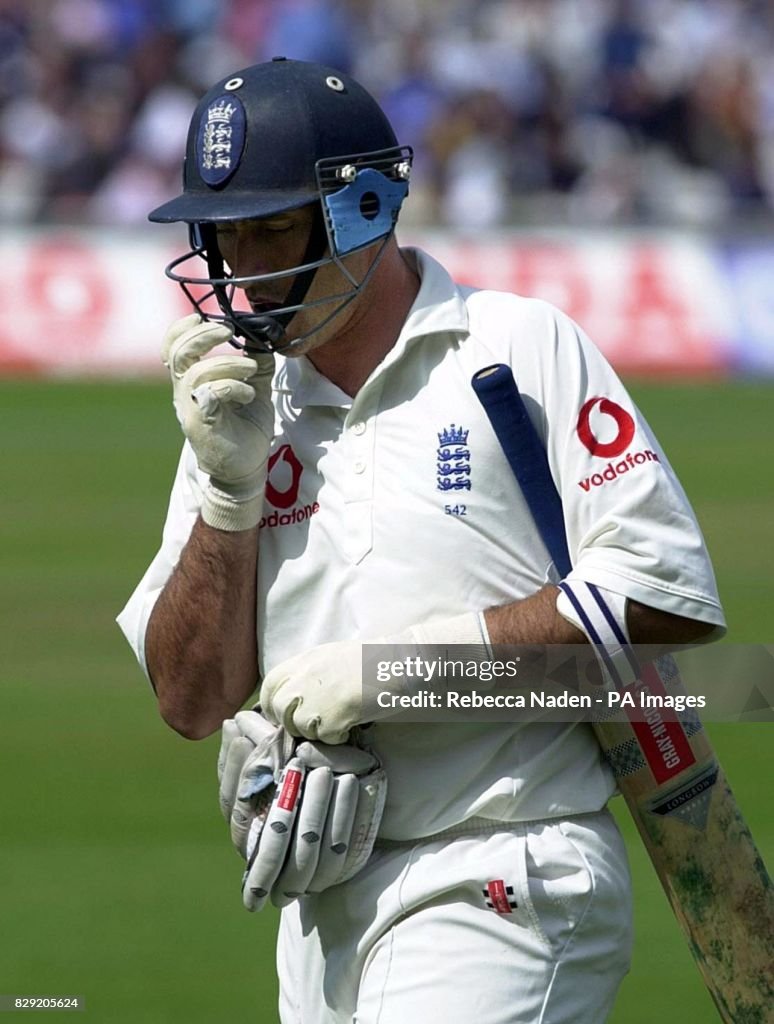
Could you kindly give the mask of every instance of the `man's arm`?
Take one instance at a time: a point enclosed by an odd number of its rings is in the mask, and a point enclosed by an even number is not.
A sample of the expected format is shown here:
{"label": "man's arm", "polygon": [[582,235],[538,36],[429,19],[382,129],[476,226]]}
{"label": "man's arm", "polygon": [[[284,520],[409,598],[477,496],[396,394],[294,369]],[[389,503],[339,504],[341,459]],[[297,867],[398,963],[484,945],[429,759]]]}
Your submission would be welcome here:
{"label": "man's arm", "polygon": [[[562,616],[555,607],[559,589],[552,585],[548,585],[527,599],[490,609],[484,613],[490,639],[493,644],[578,644],[587,642],[586,636]],[[684,644],[698,642],[716,628],[711,624],[654,609],[631,599],[627,604],[627,626],[631,642],[637,644]]]}
{"label": "man's arm", "polygon": [[208,356],[212,349],[232,339],[230,326],[202,320],[194,314],[173,324],[164,341],[162,357],[170,372],[177,418],[196,457],[199,470],[208,476],[198,519],[151,614],[145,634],[145,661],[166,723],[189,739],[203,738],[218,729],[224,719],[232,716],[256,687],[258,673],[256,643],[256,576],[259,529],[274,419],[271,391],[273,356]]}
{"label": "man's arm", "polygon": [[[360,641],[340,641],[321,645],[293,657],[271,669],[263,679],[261,691],[261,711],[273,723],[283,725],[291,734],[335,744],[345,742],[350,729],[357,724],[379,720],[394,705],[380,703],[380,693],[371,683],[363,684],[363,647]],[[487,610],[484,616],[489,643],[513,645],[583,644],[587,642],[586,635],[558,612],[556,606],[559,588],[549,584],[527,599]],[[486,638],[482,630],[480,614],[469,612],[453,617],[415,625],[399,634],[374,639],[372,643],[396,645],[456,644],[456,653],[466,649],[469,657],[477,657],[484,652]],[[633,642],[682,646],[712,631],[712,626],[653,609],[630,600],[627,619]],[[402,675],[390,681],[398,697],[410,692],[412,686],[404,687]]]}
{"label": "man's arm", "polygon": [[145,645],[146,664],[157,695],[161,715],[173,729],[190,739],[202,739],[219,729],[224,718],[232,717],[257,686],[256,611],[256,574],[259,530],[255,528],[231,532],[213,528],[198,519],[177,566],[158,599],[148,623]]}

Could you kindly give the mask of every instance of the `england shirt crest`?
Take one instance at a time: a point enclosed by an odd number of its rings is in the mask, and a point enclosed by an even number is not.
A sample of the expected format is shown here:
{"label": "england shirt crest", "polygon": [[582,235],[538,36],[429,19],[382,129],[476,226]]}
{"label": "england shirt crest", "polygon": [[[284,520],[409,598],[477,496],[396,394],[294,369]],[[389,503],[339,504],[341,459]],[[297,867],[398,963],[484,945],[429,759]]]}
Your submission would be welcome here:
{"label": "england shirt crest", "polygon": [[469,431],[452,423],[450,427],[445,428],[437,434],[439,445],[437,452],[437,489],[444,492],[454,490],[471,490],[470,450],[467,446]]}

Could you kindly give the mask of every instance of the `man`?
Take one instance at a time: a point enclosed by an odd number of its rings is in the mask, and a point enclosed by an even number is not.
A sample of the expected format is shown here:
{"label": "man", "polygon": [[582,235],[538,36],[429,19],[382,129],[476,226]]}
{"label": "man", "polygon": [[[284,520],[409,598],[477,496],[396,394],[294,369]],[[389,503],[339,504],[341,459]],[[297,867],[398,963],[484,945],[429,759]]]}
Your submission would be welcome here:
{"label": "man", "polygon": [[[410,150],[400,146],[376,102],[349,78],[327,68],[278,58],[221,81],[203,98],[191,122],[182,195],[154,211],[150,219],[191,224],[192,251],[169,269],[188,291],[199,311],[172,327],[163,346],[185,442],[160,551],[118,620],[154,687],[164,719],[187,738],[205,738],[233,716],[260,686],[262,716],[291,735],[370,751],[387,774],[387,797],[372,856],[348,881],[296,898],[284,891],[278,955],[282,1024],[386,1024],[416,1021],[598,1023],[606,1018],[630,957],[630,897],[625,852],[606,806],[615,786],[588,725],[565,722],[414,723],[389,720],[361,685],[361,644],[367,640],[460,645],[585,643],[583,592],[591,584],[616,628],[634,643],[691,643],[724,630],[710,563],[692,512],[660,448],[612,370],[576,325],[544,302],[457,286],[428,254],[399,248],[393,232],[410,174]],[[496,361],[510,364],[544,443],[563,502],[573,571],[562,584],[469,383],[474,372]],[[179,272],[179,267],[198,254],[208,265],[203,279]],[[246,346],[247,355],[211,355],[212,348],[227,340]],[[201,285],[217,298],[219,311],[202,319]],[[246,904],[267,895],[247,874]]]}

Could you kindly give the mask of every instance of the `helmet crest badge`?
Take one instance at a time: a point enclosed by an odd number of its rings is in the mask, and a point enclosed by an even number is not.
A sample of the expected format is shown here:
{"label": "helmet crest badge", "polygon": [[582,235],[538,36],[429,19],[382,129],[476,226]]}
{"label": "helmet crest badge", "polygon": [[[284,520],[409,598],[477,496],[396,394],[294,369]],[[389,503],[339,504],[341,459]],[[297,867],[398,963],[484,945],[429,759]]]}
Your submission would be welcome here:
{"label": "helmet crest badge", "polygon": [[240,162],[246,134],[246,121],[245,112],[242,102],[233,94],[214,99],[203,113],[200,121],[197,139],[196,155],[199,173],[203,181],[212,187],[222,186],[235,172]]}

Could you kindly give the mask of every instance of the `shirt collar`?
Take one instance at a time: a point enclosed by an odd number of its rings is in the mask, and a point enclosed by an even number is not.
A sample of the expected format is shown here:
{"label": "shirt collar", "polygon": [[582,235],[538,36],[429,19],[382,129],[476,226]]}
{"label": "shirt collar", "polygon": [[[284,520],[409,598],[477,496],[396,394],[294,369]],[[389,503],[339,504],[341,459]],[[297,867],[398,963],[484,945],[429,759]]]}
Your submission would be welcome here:
{"label": "shirt collar", "polygon": [[420,279],[420,288],[394,348],[403,348],[410,341],[417,337],[444,332],[467,333],[469,321],[466,305],[458,287],[444,267],[428,254],[416,248],[406,248],[405,252],[414,260]]}
{"label": "shirt collar", "polygon": [[[460,290],[444,267],[424,251],[407,247],[404,251],[414,261],[420,278],[420,288],[394,346],[372,373],[369,382],[386,368],[400,359],[413,341],[429,335],[443,333],[467,334],[469,327],[467,308]],[[293,393],[293,405],[329,405],[347,408],[352,406],[352,399],[316,370],[305,356],[294,358],[280,359],[274,383],[275,391]]]}

